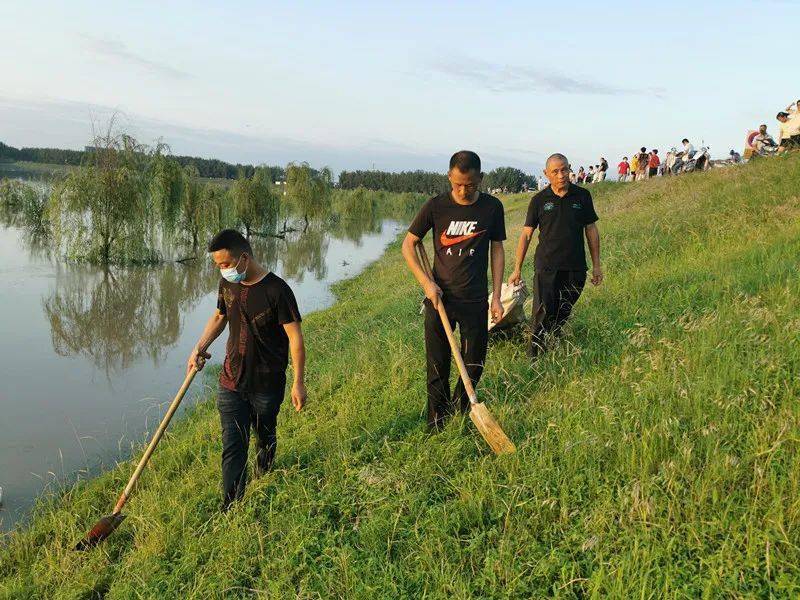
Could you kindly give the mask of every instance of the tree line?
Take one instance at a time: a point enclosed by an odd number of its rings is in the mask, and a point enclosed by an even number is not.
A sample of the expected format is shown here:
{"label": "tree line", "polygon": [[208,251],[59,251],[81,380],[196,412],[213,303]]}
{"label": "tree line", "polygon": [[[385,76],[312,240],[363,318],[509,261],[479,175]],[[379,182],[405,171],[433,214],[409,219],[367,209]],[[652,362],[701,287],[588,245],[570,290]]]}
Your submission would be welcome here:
{"label": "tree line", "polygon": [[[181,167],[193,167],[199,177],[209,178],[234,179],[241,177],[253,177],[257,168],[262,168],[272,183],[285,179],[285,169],[280,166],[265,166],[257,167],[250,164],[230,163],[217,159],[207,159],[198,157],[178,155],[170,155]],[[78,166],[91,162],[93,154],[101,149],[91,146],[86,150],[76,150],[52,148],[42,148],[30,147],[16,148],[0,142],[0,160],[26,161],[35,163],[62,164]]]}
{"label": "tree line", "polygon": [[[446,174],[419,170],[413,171],[392,172],[372,170],[356,170],[354,171],[342,171],[339,176],[338,187],[342,189],[351,189],[364,188],[370,190],[381,190],[400,193],[412,192],[433,195],[449,190],[449,184]],[[498,190],[508,193],[515,193],[536,187],[534,177],[525,173],[521,170],[513,167],[499,167],[487,173],[484,177],[482,186],[484,190]]]}

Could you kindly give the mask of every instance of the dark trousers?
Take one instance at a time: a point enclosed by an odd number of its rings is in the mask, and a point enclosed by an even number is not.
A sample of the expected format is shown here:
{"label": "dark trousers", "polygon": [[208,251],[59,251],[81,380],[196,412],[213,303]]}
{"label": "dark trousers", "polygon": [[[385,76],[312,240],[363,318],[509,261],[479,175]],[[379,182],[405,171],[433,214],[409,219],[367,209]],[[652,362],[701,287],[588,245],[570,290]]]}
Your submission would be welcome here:
{"label": "dark trousers", "polygon": [[[438,311],[425,299],[425,319],[424,326],[427,364],[428,426],[437,429],[441,427],[445,419],[458,409],[462,412],[468,412],[470,402],[460,377],[451,398],[449,381],[451,365],[451,350]],[[485,301],[473,304],[453,304],[445,305],[448,317],[454,330],[458,327],[460,338],[460,350],[469,376],[473,385],[476,386],[482,373],[487,351],[488,339],[488,305]]]}
{"label": "dark trousers", "polygon": [[247,480],[247,460],[251,425],[256,432],[256,476],[271,469],[277,446],[277,437],[276,433],[277,417],[284,395],[286,382],[285,373],[269,377],[268,391],[253,392],[232,391],[222,387],[218,389],[217,404],[220,415],[222,431],[222,457],[223,507],[227,508],[231,502],[240,499],[243,495]]}
{"label": "dark trousers", "polygon": [[532,329],[531,352],[534,357],[542,352],[546,347],[548,340],[560,334],[563,326],[567,320],[584,287],[586,279],[586,271],[536,271],[534,278],[534,299],[531,328]]}

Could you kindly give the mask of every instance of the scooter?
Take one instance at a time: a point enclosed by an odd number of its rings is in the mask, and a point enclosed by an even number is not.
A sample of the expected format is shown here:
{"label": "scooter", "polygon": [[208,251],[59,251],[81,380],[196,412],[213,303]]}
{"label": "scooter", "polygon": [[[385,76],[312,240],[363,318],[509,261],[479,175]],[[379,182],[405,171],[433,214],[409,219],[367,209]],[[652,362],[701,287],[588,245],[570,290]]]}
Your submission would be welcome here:
{"label": "scooter", "polygon": [[710,168],[710,153],[708,147],[704,146],[698,151],[692,151],[687,156],[683,153],[679,154],[677,159],[672,169],[673,174],[689,173],[696,171],[704,171]]}
{"label": "scooter", "polygon": [[710,147],[704,146],[700,149],[699,153],[695,154],[694,159],[695,162],[693,170],[698,171],[704,171],[708,170],[711,166],[710,157]]}

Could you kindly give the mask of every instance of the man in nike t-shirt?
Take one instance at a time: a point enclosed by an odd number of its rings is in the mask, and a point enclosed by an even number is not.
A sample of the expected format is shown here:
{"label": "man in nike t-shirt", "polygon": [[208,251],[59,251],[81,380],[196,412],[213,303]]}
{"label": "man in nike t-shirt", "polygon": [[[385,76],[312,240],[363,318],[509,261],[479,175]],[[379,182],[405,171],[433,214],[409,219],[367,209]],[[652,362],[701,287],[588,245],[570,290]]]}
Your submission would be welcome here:
{"label": "man in nike t-shirt", "polygon": [[[424,204],[410,226],[402,246],[402,253],[410,269],[425,292],[425,337],[427,368],[428,426],[438,430],[446,417],[454,413],[458,406],[463,413],[469,410],[469,399],[460,379],[451,398],[449,383],[451,352],[438,312],[438,303],[442,301],[452,325],[460,330],[461,351],[471,382],[476,385],[482,373],[487,350],[488,268],[490,254],[493,285],[492,317],[496,321],[503,317],[503,307],[499,301],[504,269],[503,241],[506,237],[503,205],[496,197],[478,191],[482,178],[480,157],[472,151],[459,151],[451,157],[448,174],[451,190],[431,199]],[[415,253],[415,247],[429,230],[433,230],[434,257],[432,281],[424,272]]]}

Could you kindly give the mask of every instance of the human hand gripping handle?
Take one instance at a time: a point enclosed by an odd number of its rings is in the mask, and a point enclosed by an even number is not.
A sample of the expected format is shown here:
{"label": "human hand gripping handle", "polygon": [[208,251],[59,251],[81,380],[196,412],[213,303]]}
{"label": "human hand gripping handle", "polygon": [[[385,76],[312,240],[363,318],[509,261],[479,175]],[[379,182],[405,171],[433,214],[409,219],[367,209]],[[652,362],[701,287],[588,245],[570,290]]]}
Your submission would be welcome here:
{"label": "human hand gripping handle", "polygon": [[206,360],[210,358],[211,354],[196,347],[192,351],[187,361],[187,368],[186,373],[188,374],[193,368],[197,371],[201,371],[204,367]]}
{"label": "human hand gripping handle", "polygon": [[427,273],[429,278],[428,282],[423,287],[426,298],[430,301],[433,307],[438,310],[442,292],[441,288],[437,285],[433,279],[432,274]]}

